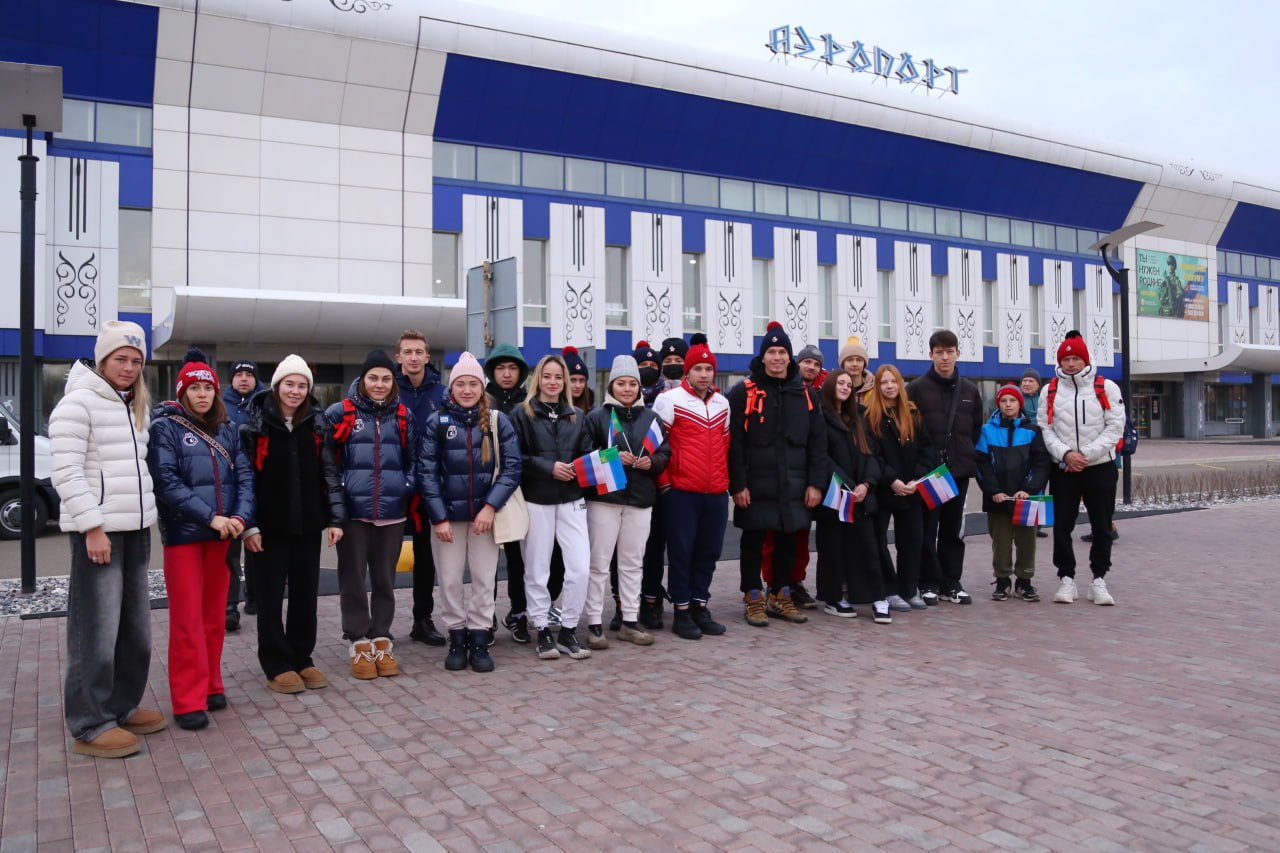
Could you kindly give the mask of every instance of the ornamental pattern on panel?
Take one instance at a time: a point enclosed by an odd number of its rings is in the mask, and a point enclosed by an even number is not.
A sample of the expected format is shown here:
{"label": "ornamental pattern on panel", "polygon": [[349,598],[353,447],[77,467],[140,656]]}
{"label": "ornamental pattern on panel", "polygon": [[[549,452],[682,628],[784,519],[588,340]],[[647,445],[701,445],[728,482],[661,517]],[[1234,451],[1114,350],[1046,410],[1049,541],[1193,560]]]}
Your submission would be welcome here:
{"label": "ornamental pattern on panel", "polygon": [[1016,361],[1026,360],[1026,345],[1023,313],[1006,313],[1006,340],[1011,354],[1016,354]]}
{"label": "ornamental pattern on panel", "polygon": [[960,343],[960,351],[965,352],[977,349],[978,345],[976,339],[976,309],[971,309],[966,313],[962,306],[956,308],[956,333]]}
{"label": "ornamental pattern on panel", "polygon": [[850,334],[856,336],[864,342],[870,340],[870,322],[868,302],[864,300],[856,302],[850,298],[846,317]]}
{"label": "ornamental pattern on panel", "polygon": [[55,305],[56,327],[62,327],[73,319],[72,311],[78,305],[83,312],[90,328],[98,329],[99,314],[96,254],[91,252],[85,260],[70,260],[63,251],[58,251],[58,263],[54,269],[55,283]]}
{"label": "ornamental pattern on panel", "polygon": [[[339,12],[350,12],[361,14],[371,11],[375,12],[388,10],[392,8],[392,4],[383,0],[328,0],[329,4]],[[284,2],[293,2],[293,0],[284,0]]]}
{"label": "ornamental pattern on panel", "polygon": [[671,325],[671,305],[670,288],[666,289],[657,294],[652,287],[646,286],[645,291],[645,337],[654,337],[654,330],[664,330],[675,327]]}
{"label": "ornamental pattern on panel", "polygon": [[565,335],[567,339],[573,340],[577,329],[576,322],[582,322],[583,334],[589,337],[594,337],[594,318],[593,305],[594,299],[591,282],[584,283],[578,291],[570,281],[565,282],[564,305]]}
{"label": "ornamental pattern on panel", "polygon": [[731,333],[734,337],[737,346],[741,347],[743,343],[743,327],[741,317],[741,298],[739,293],[733,294],[732,299],[727,299],[724,290],[719,290],[717,304],[718,318],[718,326],[720,333],[720,342],[727,342]]}

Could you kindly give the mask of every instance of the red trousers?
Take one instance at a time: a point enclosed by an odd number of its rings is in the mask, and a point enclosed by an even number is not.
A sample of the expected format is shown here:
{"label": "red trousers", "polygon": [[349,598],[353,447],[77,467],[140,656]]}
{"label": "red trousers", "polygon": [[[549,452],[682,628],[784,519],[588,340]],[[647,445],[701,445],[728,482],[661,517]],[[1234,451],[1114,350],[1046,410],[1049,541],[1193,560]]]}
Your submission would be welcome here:
{"label": "red trousers", "polygon": [[212,540],[164,548],[164,569],[170,616],[168,659],[170,690],[174,715],[206,710],[209,696],[224,693],[221,671],[221,660],[225,631],[226,598],[230,578],[225,562],[229,541]]}
{"label": "red trousers", "polygon": [[[810,531],[807,529],[794,533],[795,561],[792,570],[792,580],[795,584],[805,580],[807,576],[807,567],[809,559],[809,547]],[[773,560],[775,549],[775,534],[772,530],[766,533],[762,551],[761,576],[767,589],[772,580]]]}

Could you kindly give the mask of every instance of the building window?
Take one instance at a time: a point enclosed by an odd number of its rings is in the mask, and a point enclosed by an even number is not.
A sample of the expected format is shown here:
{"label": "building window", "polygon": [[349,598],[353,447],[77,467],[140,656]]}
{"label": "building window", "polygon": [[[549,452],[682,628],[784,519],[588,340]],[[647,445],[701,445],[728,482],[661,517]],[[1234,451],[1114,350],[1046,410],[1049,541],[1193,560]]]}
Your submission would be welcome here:
{"label": "building window", "polygon": [[948,328],[949,324],[946,311],[947,277],[942,275],[932,275],[933,311],[934,323],[937,327]]}
{"label": "building window", "polygon": [[1077,252],[1077,233],[1075,229],[1058,226],[1056,229],[1056,246],[1057,250],[1065,252]]}
{"label": "building window", "polygon": [[1033,224],[1033,236],[1034,246],[1038,248],[1053,249],[1055,245],[1055,240],[1054,227],[1050,225],[1039,223]]}
{"label": "building window", "polygon": [[851,197],[850,202],[851,211],[850,218],[852,224],[870,227],[879,227],[880,221],[879,203],[874,199]]}
{"label": "building window", "polygon": [[935,228],[934,217],[934,209],[930,206],[908,205],[908,229],[914,232],[930,234],[934,233]]}
{"label": "building window", "polygon": [[625,247],[615,246],[606,246],[605,322],[609,326],[626,326],[628,318],[628,282],[627,251]]}
{"label": "building window", "polygon": [[1121,295],[1117,292],[1112,293],[1112,310],[1113,352],[1122,352],[1121,329]]}
{"label": "building window", "polygon": [[684,178],[684,196],[685,204],[707,207],[718,207],[720,203],[719,194],[719,182],[717,178],[702,175],[686,174]]}
{"label": "building window", "polygon": [[98,103],[97,108],[96,128],[94,138],[101,143],[148,148],[152,147],[152,111],[148,108],[105,103]]}
{"label": "building window", "polygon": [[996,306],[996,280],[983,279],[983,286],[984,295],[983,302],[983,344],[989,346],[996,346],[995,328]]}
{"label": "building window", "polygon": [[1093,245],[1098,240],[1100,236],[1099,232],[1081,229],[1077,229],[1077,248],[1080,253],[1088,253],[1092,251],[1089,247]]}
{"label": "building window", "polygon": [[1030,298],[1030,345],[1034,348],[1043,346],[1042,339],[1042,309],[1044,286],[1030,286],[1029,290]]}
{"label": "building window", "polygon": [[56,135],[61,138],[72,140],[94,141],[94,103],[90,101],[63,99],[63,130]]}
{"label": "building window", "polygon": [[644,169],[640,167],[611,163],[606,166],[606,191],[607,195],[632,198],[644,198]]}
{"label": "building window", "polygon": [[1272,277],[1272,263],[1269,258],[1261,257],[1256,258],[1257,270],[1257,277],[1271,279]]}
{"label": "building window", "polygon": [[983,215],[965,212],[961,214],[961,236],[966,239],[986,241],[987,237],[987,220]]}
{"label": "building window", "polygon": [[961,214],[957,211],[938,209],[935,216],[936,222],[936,233],[941,236],[957,237],[961,236]]}
{"label": "building window", "polygon": [[1026,221],[1016,220],[1010,220],[1011,234],[1011,241],[1013,245],[1029,247],[1034,246],[1034,231],[1032,223]]}
{"label": "building window", "polygon": [[703,255],[685,252],[682,256],[683,316],[683,331],[690,332],[702,330],[702,278],[701,274]]}
{"label": "building window", "polygon": [[459,285],[458,234],[445,232],[432,232],[433,297],[457,298]]}
{"label": "building window", "polygon": [[813,190],[791,188],[787,191],[789,216],[810,219],[819,219],[819,204],[818,193]]}
{"label": "building window", "polygon": [[754,192],[753,185],[749,182],[726,179],[720,179],[720,204],[722,208],[745,211],[752,211],[754,207]]}
{"label": "building window", "polygon": [[787,212],[787,191],[785,187],[756,183],[755,188],[755,211],[761,213],[785,216]]}
{"label": "building window", "polygon": [[1085,313],[1085,301],[1086,289],[1072,290],[1073,314],[1072,328],[1078,330],[1083,329]]}
{"label": "building window", "polygon": [[820,218],[824,220],[842,223],[848,223],[850,219],[849,197],[843,195],[823,192],[820,196]]}
{"label": "building window", "polygon": [[118,299],[120,309],[147,311],[151,310],[151,210],[120,208],[119,213],[119,283]]}
{"label": "building window", "polygon": [[520,157],[518,152],[503,149],[477,148],[477,180],[481,182],[516,185],[520,184]]}
{"label": "building window", "polygon": [[1244,255],[1241,259],[1241,275],[1251,277],[1256,276],[1257,272],[1256,258],[1251,255]]}
{"label": "building window", "polygon": [[565,158],[566,191],[599,195],[605,195],[605,164],[601,162],[574,158]]}
{"label": "building window", "polygon": [[1226,252],[1226,271],[1228,275],[1241,275],[1241,258],[1240,254],[1232,252]]}
{"label": "building window", "polygon": [[990,242],[1008,244],[1010,241],[1010,223],[1008,219],[1001,217],[988,216],[986,219],[987,240]]}
{"label": "building window", "polygon": [[655,201],[674,203],[682,203],[682,173],[655,169],[646,169],[646,198]]}
{"label": "building window", "polygon": [[772,303],[771,271],[772,263],[769,259],[753,258],[752,263],[753,303],[753,334],[760,335],[764,333],[768,323],[771,319]]}
{"label": "building window", "polygon": [[523,240],[523,295],[524,305],[523,309],[524,321],[528,323],[546,324],[548,320],[546,275],[545,242],[538,240]]}
{"label": "building window", "polygon": [[835,265],[819,265],[820,288],[819,336],[824,337],[834,337],[835,296]]}
{"label": "building window", "polygon": [[564,163],[561,157],[543,154],[525,153],[523,159],[522,183],[526,186],[554,190],[563,190],[564,178]]}
{"label": "building window", "polygon": [[437,177],[471,181],[475,181],[475,168],[476,152],[473,146],[441,142],[435,142],[433,146],[433,175]]}
{"label": "building window", "polygon": [[908,227],[907,205],[899,202],[882,201],[880,206],[881,227],[888,229],[905,231]]}
{"label": "building window", "polygon": [[893,270],[877,270],[880,313],[879,324],[879,340],[894,340],[893,322],[895,299],[893,284]]}

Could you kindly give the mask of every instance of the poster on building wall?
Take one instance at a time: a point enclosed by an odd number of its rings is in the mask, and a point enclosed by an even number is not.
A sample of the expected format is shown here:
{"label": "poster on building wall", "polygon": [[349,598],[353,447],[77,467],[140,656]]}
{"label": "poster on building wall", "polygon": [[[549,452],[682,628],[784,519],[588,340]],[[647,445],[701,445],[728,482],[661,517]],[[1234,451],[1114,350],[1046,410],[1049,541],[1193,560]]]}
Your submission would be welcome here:
{"label": "poster on building wall", "polygon": [[1208,322],[1209,318],[1207,260],[1203,258],[1138,249],[1137,257],[1138,313],[1143,316],[1167,317]]}

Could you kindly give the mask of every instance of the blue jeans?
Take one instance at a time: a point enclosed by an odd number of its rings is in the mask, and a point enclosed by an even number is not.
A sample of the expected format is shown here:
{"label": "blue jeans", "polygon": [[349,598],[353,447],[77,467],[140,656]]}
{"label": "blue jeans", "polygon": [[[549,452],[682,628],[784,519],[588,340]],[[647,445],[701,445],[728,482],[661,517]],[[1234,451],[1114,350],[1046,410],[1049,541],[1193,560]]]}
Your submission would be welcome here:
{"label": "blue jeans", "polygon": [[664,493],[662,500],[667,542],[668,567],[668,592],[675,606],[683,607],[694,601],[704,604],[710,599],[710,586],[717,561],[720,557],[728,516],[728,500],[725,493],[707,494],[682,491],[673,488]]}
{"label": "blue jeans", "polygon": [[109,564],[92,564],[87,555],[85,534],[70,533],[71,552],[67,624],[67,669],[64,693],[64,709],[67,728],[76,739],[88,741],[129,720],[141,703],[148,679],[151,651],[148,571],[152,531],[145,530],[107,534],[112,547]]}

